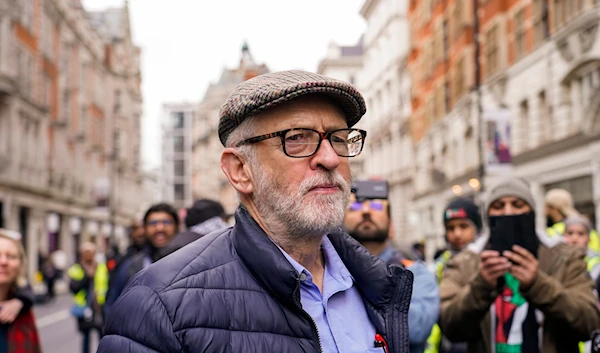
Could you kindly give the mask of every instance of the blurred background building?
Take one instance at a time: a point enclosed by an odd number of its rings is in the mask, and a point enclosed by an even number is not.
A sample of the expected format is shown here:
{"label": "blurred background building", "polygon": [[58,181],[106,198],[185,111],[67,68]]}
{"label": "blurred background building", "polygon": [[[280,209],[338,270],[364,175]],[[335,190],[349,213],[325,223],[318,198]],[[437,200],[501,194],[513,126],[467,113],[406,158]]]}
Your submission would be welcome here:
{"label": "blurred background building", "polygon": [[[426,240],[429,255],[443,244],[442,208],[455,195],[480,200],[497,179],[511,172],[530,180],[541,211],[546,190],[560,186],[573,194],[576,208],[598,224],[600,220],[600,45],[599,32],[600,3],[593,0],[445,0],[365,0],[359,12],[367,27],[355,44],[341,45],[331,42],[315,69],[320,73],[356,84],[367,101],[368,113],[358,126],[368,131],[367,144],[361,156],[350,161],[354,177],[387,179],[390,183],[393,222],[397,240],[406,243]],[[109,242],[125,241],[126,226],[152,203],[165,200],[180,208],[189,207],[196,198],[220,199],[228,213],[235,210],[238,199],[220,169],[221,144],[217,134],[219,108],[238,83],[269,71],[267,64],[255,62],[247,43],[242,44],[238,66],[224,69],[218,79],[209,85],[199,101],[162,104],[162,167],[144,172],[140,166],[141,104],[140,49],[132,41],[128,6],[96,12],[86,12],[77,0],[0,0],[0,227],[22,231],[30,259],[36,259],[39,252],[66,251],[74,259],[77,244],[91,238],[104,248]],[[37,261],[31,261],[29,273],[37,269]],[[544,215],[540,212],[538,222],[543,227]]]}
{"label": "blurred background building", "polygon": [[[522,176],[531,182],[539,209],[543,211],[545,191],[558,186],[573,193],[576,208],[590,217],[597,226],[600,218],[600,42],[598,35],[600,4],[591,0],[454,1],[418,0],[365,0],[361,12],[368,26],[362,39],[362,68],[350,67],[343,72],[344,65],[326,71],[331,55],[331,48],[319,66],[320,71],[342,79],[358,76],[357,85],[367,100],[368,112],[361,124],[369,133],[357,176],[390,180],[395,231],[405,242],[426,241],[430,258],[436,248],[444,247],[442,216],[444,206],[452,197],[461,196],[480,200],[496,180],[508,174]],[[545,226],[545,216],[539,211],[538,220],[540,226]]]}
{"label": "blurred background building", "polygon": [[256,63],[252,56],[248,43],[243,43],[239,63],[237,68],[223,70],[218,81],[210,84],[197,108],[197,115],[194,121],[192,155],[193,153],[193,188],[192,193],[195,199],[202,198],[219,199],[227,213],[233,213],[238,206],[237,195],[222,171],[220,165],[220,159],[223,148],[218,136],[219,111],[221,106],[239,83],[252,78],[258,75],[268,73],[269,69],[266,65]]}
{"label": "blurred background building", "polygon": [[143,176],[140,169],[140,152],[141,96],[140,50],[131,39],[128,7],[92,13],[86,12],[78,1],[46,0],[0,1],[0,227],[21,231],[30,261],[28,271],[30,277],[38,268],[38,254],[63,250],[74,260],[78,245],[85,240],[93,240],[104,250],[110,242],[125,241],[126,227],[145,205],[140,204],[139,195],[143,194]]}
{"label": "blurred background building", "polygon": [[162,124],[163,132],[162,143],[163,147],[162,151],[162,166],[163,188],[162,197],[164,201],[171,203],[174,207],[179,209],[189,207],[192,203],[192,155],[193,133],[193,124],[196,114],[197,103],[189,102],[183,102],[179,103],[163,104],[163,119]]}

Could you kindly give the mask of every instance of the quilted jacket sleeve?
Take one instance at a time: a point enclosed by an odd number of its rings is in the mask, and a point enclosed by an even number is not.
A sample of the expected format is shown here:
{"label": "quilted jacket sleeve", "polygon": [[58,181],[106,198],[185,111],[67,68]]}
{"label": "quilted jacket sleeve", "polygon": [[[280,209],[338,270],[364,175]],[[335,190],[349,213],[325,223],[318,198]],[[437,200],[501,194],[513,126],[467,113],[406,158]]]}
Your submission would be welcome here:
{"label": "quilted jacket sleeve", "polygon": [[97,353],[178,353],[183,351],[181,344],[173,331],[173,327],[164,305],[156,293],[151,289],[142,285],[134,285],[129,287],[115,303],[107,318],[104,336],[101,341]]}

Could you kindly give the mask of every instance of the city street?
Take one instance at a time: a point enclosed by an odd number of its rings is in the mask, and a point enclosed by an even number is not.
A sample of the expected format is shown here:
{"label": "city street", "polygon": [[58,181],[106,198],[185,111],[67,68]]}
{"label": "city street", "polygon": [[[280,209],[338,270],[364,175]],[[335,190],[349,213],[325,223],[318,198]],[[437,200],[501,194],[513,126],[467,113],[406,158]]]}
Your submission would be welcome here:
{"label": "city street", "polygon": [[[42,347],[44,353],[77,353],[81,352],[81,337],[77,329],[76,321],[70,316],[71,296],[67,295],[60,295],[53,302],[45,304],[38,304],[34,306],[35,315],[41,339]],[[96,336],[92,334],[92,352],[96,351],[98,341]]]}

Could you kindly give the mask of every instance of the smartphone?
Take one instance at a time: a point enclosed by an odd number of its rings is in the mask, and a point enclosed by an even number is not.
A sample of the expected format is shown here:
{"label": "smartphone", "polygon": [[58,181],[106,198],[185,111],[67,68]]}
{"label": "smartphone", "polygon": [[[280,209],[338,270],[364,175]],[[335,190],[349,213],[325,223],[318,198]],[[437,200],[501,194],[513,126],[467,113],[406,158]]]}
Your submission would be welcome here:
{"label": "smartphone", "polygon": [[355,195],[357,200],[374,199],[388,199],[389,188],[387,181],[379,180],[365,180],[363,181],[355,181],[352,185],[352,191]]}
{"label": "smartphone", "polygon": [[506,250],[512,250],[512,245],[518,245],[524,248],[537,257],[537,251],[539,244],[535,228],[535,217],[533,212],[520,215],[502,216],[490,217],[490,248],[501,253]]}
{"label": "smartphone", "polygon": [[516,243],[515,236],[516,231],[515,228],[515,222],[507,216],[496,216],[494,217],[490,217],[490,238],[489,242],[491,250],[498,251],[502,255],[503,251],[508,250],[512,250],[512,246]]}

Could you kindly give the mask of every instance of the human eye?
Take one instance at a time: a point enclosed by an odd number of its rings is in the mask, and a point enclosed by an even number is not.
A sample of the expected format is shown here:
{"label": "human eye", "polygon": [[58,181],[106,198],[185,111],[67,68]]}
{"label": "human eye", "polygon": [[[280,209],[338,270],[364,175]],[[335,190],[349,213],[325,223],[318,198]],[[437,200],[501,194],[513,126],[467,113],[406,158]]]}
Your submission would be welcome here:
{"label": "human eye", "polygon": [[310,131],[304,130],[291,130],[286,134],[285,139],[286,143],[290,142],[291,143],[306,143],[308,140],[310,133]]}

